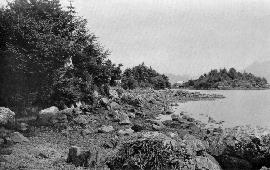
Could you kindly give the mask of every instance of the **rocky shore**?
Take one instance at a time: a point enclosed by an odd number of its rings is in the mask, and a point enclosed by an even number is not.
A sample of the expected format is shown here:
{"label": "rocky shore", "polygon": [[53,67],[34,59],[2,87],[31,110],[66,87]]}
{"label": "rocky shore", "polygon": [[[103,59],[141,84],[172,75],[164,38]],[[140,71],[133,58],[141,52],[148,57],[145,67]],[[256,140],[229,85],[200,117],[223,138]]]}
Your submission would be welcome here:
{"label": "rocky shore", "polygon": [[[40,111],[34,121],[21,121],[16,119],[16,114],[9,109],[1,107],[0,112],[1,135],[0,166],[3,169],[100,169],[108,170],[129,169],[203,169],[215,170],[224,169],[241,169],[250,170],[270,167],[269,159],[270,155],[269,149],[270,139],[269,130],[264,128],[239,127],[229,128],[223,128],[222,123],[210,118],[207,124],[199,121],[182,112],[176,114],[172,107],[177,106],[179,102],[186,102],[196,100],[212,100],[224,98],[224,96],[216,94],[204,94],[179,90],[164,90],[160,91],[150,90],[140,90],[126,91],[116,88],[110,90],[110,96],[105,97],[96,93],[97,104],[91,106],[79,103],[74,107],[61,110],[54,106]],[[161,119],[165,116],[170,119]]]}

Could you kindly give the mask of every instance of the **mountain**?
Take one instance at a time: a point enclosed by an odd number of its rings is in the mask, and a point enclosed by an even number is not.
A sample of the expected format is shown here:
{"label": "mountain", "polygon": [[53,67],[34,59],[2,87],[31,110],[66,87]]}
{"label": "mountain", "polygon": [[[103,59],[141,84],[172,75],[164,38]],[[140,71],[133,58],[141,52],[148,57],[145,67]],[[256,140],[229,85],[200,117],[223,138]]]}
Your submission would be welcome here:
{"label": "mountain", "polygon": [[170,83],[173,84],[179,81],[187,81],[192,78],[190,77],[192,76],[186,75],[177,75],[169,73],[165,73],[166,76],[168,76]]}
{"label": "mountain", "polygon": [[245,69],[246,72],[251,72],[256,75],[258,76],[265,77],[269,83],[270,81],[270,61],[266,61],[264,62],[255,62],[247,67]]}

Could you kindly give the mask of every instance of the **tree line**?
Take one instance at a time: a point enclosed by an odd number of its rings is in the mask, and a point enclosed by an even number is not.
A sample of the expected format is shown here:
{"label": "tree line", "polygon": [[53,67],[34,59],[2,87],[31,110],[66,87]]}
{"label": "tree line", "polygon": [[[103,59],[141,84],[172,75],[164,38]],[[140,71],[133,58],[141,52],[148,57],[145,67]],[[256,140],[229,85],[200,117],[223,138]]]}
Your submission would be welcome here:
{"label": "tree line", "polygon": [[258,77],[250,73],[243,72],[243,73],[236,71],[236,69],[235,68],[231,68],[228,70],[225,68],[219,70],[215,69],[210,71],[209,73],[202,75],[197,79],[193,80],[189,80],[188,82],[184,83],[184,87],[199,89],[222,89],[241,88],[265,88],[267,84],[267,80],[264,78]]}
{"label": "tree line", "polygon": [[[4,7],[0,7],[0,106],[11,107],[14,111],[19,110],[29,105],[37,105],[42,107],[46,107],[52,105],[61,106],[70,104],[80,100],[90,103],[94,103],[93,92],[95,90],[102,94],[108,94],[108,86],[112,86],[116,85],[115,80],[120,80],[122,76],[121,64],[116,65],[108,58],[110,51],[106,49],[97,41],[97,37],[87,29],[87,22],[84,18],[77,16],[74,8],[71,3],[65,10],[61,5],[59,0],[14,0]],[[123,87],[130,89],[137,87],[147,87],[164,88],[169,86],[168,79],[165,75],[160,75],[154,70],[143,65],[126,70],[123,75]]]}

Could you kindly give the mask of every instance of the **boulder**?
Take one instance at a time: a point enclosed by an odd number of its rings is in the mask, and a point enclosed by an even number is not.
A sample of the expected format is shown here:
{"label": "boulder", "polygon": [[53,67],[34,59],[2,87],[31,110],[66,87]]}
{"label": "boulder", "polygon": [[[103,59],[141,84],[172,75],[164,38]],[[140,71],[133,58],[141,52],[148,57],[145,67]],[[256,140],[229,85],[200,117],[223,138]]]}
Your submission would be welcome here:
{"label": "boulder", "polygon": [[222,170],[222,169],[218,163],[211,155],[207,154],[205,155],[207,156],[196,156],[195,161],[196,165],[196,169],[201,170]]}
{"label": "boulder", "polygon": [[102,125],[98,130],[99,133],[108,133],[112,131],[114,131],[114,130],[113,126],[108,126]]}
{"label": "boulder", "polygon": [[9,108],[1,107],[0,108],[0,126],[3,125],[1,126],[5,126],[14,125],[15,123],[15,113],[10,110]]}
{"label": "boulder", "polygon": [[46,126],[51,125],[52,121],[51,123],[51,118],[55,116],[56,116],[57,112],[58,114],[59,109],[57,107],[53,106],[51,107],[40,111],[37,116],[37,120],[39,125],[43,125]]}
{"label": "boulder", "polygon": [[18,143],[29,142],[29,139],[23,136],[21,133],[17,132],[13,132],[10,136],[11,141],[15,143]]}

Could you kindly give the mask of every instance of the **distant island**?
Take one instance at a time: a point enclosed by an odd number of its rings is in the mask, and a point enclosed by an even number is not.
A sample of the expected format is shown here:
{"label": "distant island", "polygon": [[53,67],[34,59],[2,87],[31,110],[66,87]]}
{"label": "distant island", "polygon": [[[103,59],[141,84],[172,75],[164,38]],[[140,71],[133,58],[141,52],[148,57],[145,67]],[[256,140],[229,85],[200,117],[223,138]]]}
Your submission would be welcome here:
{"label": "distant island", "polygon": [[201,75],[198,79],[192,80],[190,80],[182,84],[181,87],[193,89],[202,89],[206,90],[215,89],[225,90],[238,89],[247,89],[245,90],[251,89],[249,90],[258,89],[269,89],[269,86],[267,81],[264,77],[260,77],[256,76],[251,73],[249,73],[243,72],[243,73],[236,71],[236,69],[231,67],[228,71],[225,67],[224,69],[217,70],[217,69],[212,70],[207,74]]}

